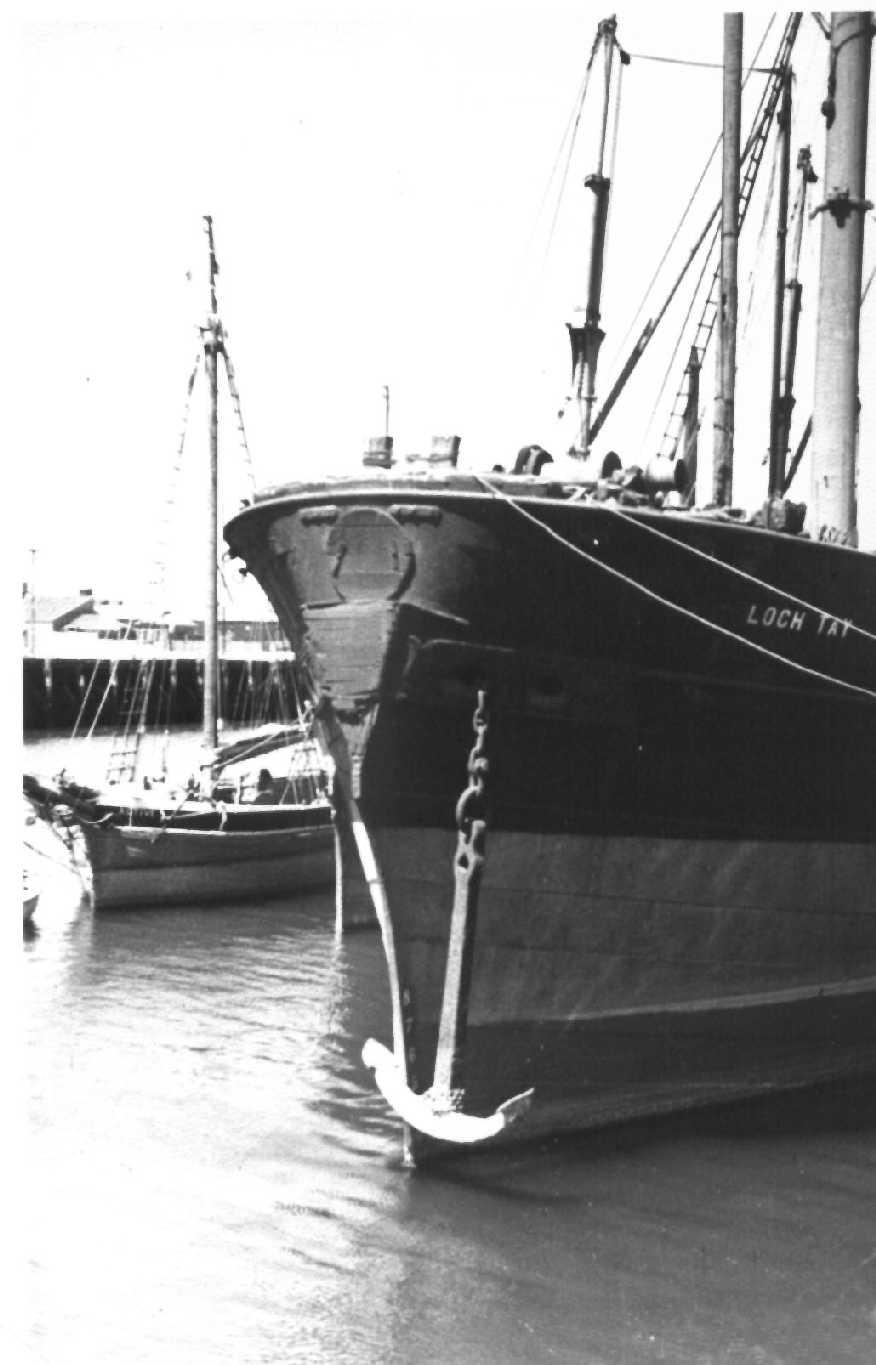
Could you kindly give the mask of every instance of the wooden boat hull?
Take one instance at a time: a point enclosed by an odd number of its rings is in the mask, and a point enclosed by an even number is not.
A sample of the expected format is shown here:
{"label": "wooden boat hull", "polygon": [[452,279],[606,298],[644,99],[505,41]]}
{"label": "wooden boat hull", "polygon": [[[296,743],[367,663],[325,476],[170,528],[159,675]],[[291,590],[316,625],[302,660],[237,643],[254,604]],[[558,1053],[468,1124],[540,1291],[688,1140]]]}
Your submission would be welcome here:
{"label": "wooden boat hull", "polygon": [[[273,490],[231,522],[225,535],[262,584],[321,692],[322,725],[364,844],[386,947],[394,1015],[394,1051],[408,1089],[420,1096],[432,1083],[454,901],[455,806],[465,785],[477,691],[488,696],[486,863],[466,970],[469,994],[460,1055],[466,1112],[483,1113],[534,1085],[531,1111],[494,1140],[503,1141],[876,1068],[876,711],[876,558],[829,545],[701,517],[622,512],[527,480],[504,480],[497,495],[474,477],[455,475],[351,480]],[[409,1131],[409,1155],[422,1156],[432,1141]]]}
{"label": "wooden boat hull", "polygon": [[92,870],[92,898],[95,909],[124,909],[288,896],[302,890],[333,885],[335,869],[334,833],[329,810],[316,810],[311,822],[284,828],[205,829],[84,822],[82,826]]}

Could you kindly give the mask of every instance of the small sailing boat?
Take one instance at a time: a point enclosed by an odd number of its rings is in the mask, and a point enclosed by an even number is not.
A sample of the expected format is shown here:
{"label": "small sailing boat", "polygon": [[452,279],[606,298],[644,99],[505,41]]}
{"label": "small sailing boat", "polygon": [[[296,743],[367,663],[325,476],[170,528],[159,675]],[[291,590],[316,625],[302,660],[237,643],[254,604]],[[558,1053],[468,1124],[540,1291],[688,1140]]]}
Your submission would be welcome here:
{"label": "small sailing boat", "polygon": [[[594,414],[602,261],[611,177],[602,163],[616,74],[627,61],[612,18],[601,23],[590,55],[605,64],[599,159],[584,184],[593,195],[593,244],[585,315],[569,324],[580,431],[568,460],[547,463],[542,449],[485,450],[469,465],[394,466],[391,455],[346,479],[298,481],[266,490],[225,528],[229,544],[259,578],[320,691],[319,716],[336,762],[340,814],[356,842],[382,931],[392,1008],[392,1049],[368,1039],[362,1057],[404,1125],[408,1160],[470,1144],[528,1138],[876,1071],[876,557],[856,548],[855,497],[858,378],[867,103],[873,16],[849,11],[831,16],[819,294],[810,512],[784,498],[793,470],[784,468],[792,399],[775,378],[768,498],[751,516],[733,507],[731,486],[735,367],[736,241],[747,195],[775,115],[791,97],[790,55],[802,15],[789,14],[750,138],[740,151],[741,14],[725,15],[723,190],[719,269],[698,328],[679,352],[688,362],[689,459],[646,447],[634,466],[592,449],[617,385]],[[712,505],[693,508],[698,366],[716,318],[720,379]],[[657,322],[653,320],[624,369],[628,374]],[[777,270],[777,317],[785,283]]]}
{"label": "small sailing boat", "polygon": [[218,558],[217,554],[218,360],[222,356],[233,392],[233,374],[216,300],[216,261],[211,218],[205,219],[210,255],[210,312],[201,331],[209,395],[210,500],[203,692],[203,736],[199,778],[175,783],[166,778],[138,777],[138,762],[155,660],[148,659],[135,683],[126,716],[135,718],[113,750],[107,784],[100,789],[71,780],[65,773],[49,782],[25,774],[23,790],[37,810],[81,829],[91,869],[91,895],[96,910],[281,896],[333,883],[335,858],[332,799],[333,764],[313,734],[307,708],[301,705],[296,721],[265,726],[222,745],[218,744]]}

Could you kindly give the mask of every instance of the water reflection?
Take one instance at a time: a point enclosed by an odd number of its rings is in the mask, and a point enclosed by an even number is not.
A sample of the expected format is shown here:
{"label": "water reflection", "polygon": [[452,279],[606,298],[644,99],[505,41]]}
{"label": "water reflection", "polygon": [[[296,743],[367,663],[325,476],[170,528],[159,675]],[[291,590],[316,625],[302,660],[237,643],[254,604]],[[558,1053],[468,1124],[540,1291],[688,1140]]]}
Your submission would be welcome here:
{"label": "water reflection", "polygon": [[364,1037],[390,1038],[385,963],[375,931],[335,944],[332,896],[320,894],[277,904],[95,915],[68,873],[43,887],[34,934],[23,943],[28,1138],[26,1343],[5,1359],[104,1365],[180,1360],[192,1365],[250,1362],[542,1362],[838,1363],[876,1360],[876,1088],[868,1081],[626,1127],[504,1153],[484,1153],[413,1175],[400,1167],[400,1132],[359,1058]]}

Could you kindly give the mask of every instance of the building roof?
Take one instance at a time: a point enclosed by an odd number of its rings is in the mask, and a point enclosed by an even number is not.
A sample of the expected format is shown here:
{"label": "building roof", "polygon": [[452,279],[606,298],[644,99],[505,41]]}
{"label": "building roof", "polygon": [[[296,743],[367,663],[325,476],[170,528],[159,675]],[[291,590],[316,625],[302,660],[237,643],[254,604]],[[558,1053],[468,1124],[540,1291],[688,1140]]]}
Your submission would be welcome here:
{"label": "building roof", "polygon": [[95,610],[95,600],[92,595],[38,596],[24,599],[24,612],[25,620],[37,624],[50,624],[57,629],[62,628],[74,620]]}

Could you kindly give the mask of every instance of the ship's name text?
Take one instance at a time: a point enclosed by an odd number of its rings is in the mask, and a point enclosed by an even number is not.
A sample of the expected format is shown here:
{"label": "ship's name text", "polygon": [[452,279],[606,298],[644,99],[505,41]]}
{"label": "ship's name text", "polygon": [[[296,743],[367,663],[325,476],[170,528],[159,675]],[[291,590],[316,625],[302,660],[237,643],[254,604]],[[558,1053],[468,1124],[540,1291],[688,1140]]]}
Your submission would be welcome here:
{"label": "ship's name text", "polygon": [[800,633],[805,629],[810,630],[815,626],[815,632],[818,636],[845,638],[852,624],[852,620],[845,620],[823,613],[753,603],[749,605],[746,621],[747,625]]}

